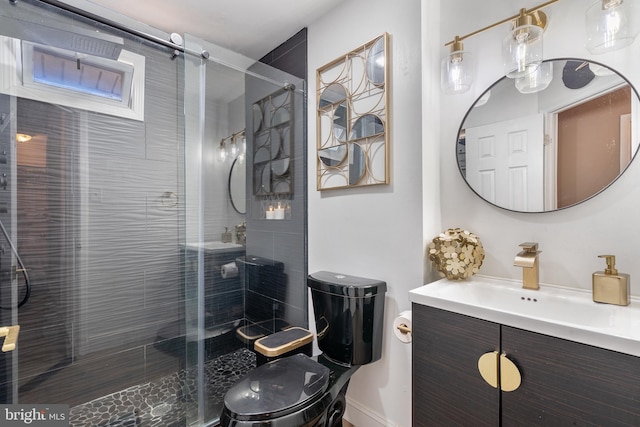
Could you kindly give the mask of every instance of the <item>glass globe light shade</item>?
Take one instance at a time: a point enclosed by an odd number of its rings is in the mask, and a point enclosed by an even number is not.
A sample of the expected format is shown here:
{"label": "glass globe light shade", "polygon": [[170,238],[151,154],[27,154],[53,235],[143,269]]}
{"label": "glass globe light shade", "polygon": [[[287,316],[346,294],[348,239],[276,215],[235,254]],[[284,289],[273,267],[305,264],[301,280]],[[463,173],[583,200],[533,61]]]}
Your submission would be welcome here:
{"label": "glass globe light shade", "polygon": [[224,140],[223,139],[220,143],[220,144],[217,149],[217,156],[219,160],[223,162],[226,161],[227,155],[227,151],[224,142]]}
{"label": "glass globe light shade", "polygon": [[638,34],[639,27],[637,23],[640,10],[634,0],[598,0],[588,8],[586,14],[587,42],[586,46],[590,53],[595,54],[600,54],[616,50],[630,45],[635,39]]}
{"label": "glass globe light shade", "polygon": [[238,145],[235,140],[232,140],[229,147],[229,154],[231,159],[235,159],[237,156],[239,152]]}
{"label": "glass globe light shade", "polygon": [[510,78],[517,78],[522,77],[536,70],[543,58],[542,39],[543,29],[535,25],[523,25],[515,28],[504,38],[502,46],[502,55],[505,75]]}
{"label": "glass globe light shade", "polygon": [[246,137],[243,133],[240,138],[240,148],[241,154],[247,153],[246,152]]}
{"label": "glass globe light shade", "polygon": [[548,87],[553,78],[553,67],[552,62],[543,62],[538,67],[537,65],[536,70],[526,75],[515,80],[515,85],[519,92],[525,94],[540,92]]}
{"label": "glass globe light shade", "polygon": [[466,92],[472,87],[474,71],[473,55],[467,52],[459,51],[453,51],[441,61],[441,88],[444,93],[449,94],[458,94]]}

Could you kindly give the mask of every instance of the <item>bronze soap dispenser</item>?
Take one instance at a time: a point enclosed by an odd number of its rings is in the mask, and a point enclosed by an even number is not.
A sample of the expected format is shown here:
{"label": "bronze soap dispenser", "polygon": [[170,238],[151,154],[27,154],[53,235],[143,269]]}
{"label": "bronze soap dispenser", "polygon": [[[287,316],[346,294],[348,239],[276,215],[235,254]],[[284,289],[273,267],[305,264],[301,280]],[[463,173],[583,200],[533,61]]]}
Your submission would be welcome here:
{"label": "bronze soap dispenser", "polygon": [[625,306],[630,304],[630,275],[619,272],[615,267],[615,255],[601,255],[598,257],[606,259],[607,267],[604,271],[596,271],[592,276],[593,301],[601,303],[615,304]]}

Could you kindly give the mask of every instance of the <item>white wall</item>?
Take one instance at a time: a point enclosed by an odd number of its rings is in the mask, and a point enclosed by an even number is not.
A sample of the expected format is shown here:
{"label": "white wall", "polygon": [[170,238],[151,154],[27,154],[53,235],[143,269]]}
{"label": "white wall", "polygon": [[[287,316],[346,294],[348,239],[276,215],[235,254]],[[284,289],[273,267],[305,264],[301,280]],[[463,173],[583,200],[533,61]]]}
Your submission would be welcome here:
{"label": "white wall", "polygon": [[[421,42],[420,1],[368,0],[348,0],[308,27],[309,72],[308,155],[309,273],[326,270],[387,281],[388,288],[386,300],[382,360],[362,367],[354,376],[349,387],[347,419],[358,426],[397,426],[406,427],[411,425],[411,346],[402,343],[392,335],[392,323],[398,312],[410,308],[407,291],[423,284],[423,234],[432,235],[440,228],[436,218],[438,206],[437,148],[430,139],[426,148],[426,163],[431,166],[422,171]],[[391,185],[318,192],[316,189],[316,83],[315,70],[322,66],[384,33],[390,33],[391,99],[390,111],[391,119]],[[429,196],[428,206],[423,212],[422,191]],[[433,99],[425,86],[425,99]]]}
{"label": "white wall", "polygon": [[[238,214],[233,208],[229,200],[228,187],[228,179],[232,163],[230,158],[223,162],[218,159],[217,148],[221,139],[230,137],[234,133],[241,131],[245,128],[244,95],[230,102],[211,100],[214,95],[209,92],[205,104],[205,122],[203,152],[203,171],[205,212],[204,217],[204,241],[221,240],[221,235],[227,227],[233,234],[235,226],[245,220],[245,215]],[[213,69],[208,72],[215,72]]]}
{"label": "white wall", "polygon": [[[541,248],[541,282],[590,289],[591,273],[604,267],[597,254],[616,253],[619,270],[640,277],[640,264],[634,262],[634,250],[640,234],[636,213],[640,207],[640,163],[634,162],[622,177],[603,193],[575,207],[546,214],[521,214],[499,209],[479,199],[467,186],[458,172],[454,148],[459,125],[470,105],[491,84],[502,76],[500,44],[509,26],[505,24],[465,41],[465,49],[473,52],[478,60],[474,88],[467,94],[451,96],[439,94],[439,61],[449,50],[442,46],[456,35],[462,35],[516,13],[520,7],[529,8],[541,3],[537,0],[526,0],[516,5],[507,0],[448,0],[422,0],[422,37],[418,28],[418,2],[348,0],[309,28],[309,272],[325,269],[382,279],[388,282],[383,359],[357,372],[350,385],[348,419],[359,426],[384,425],[410,426],[410,346],[403,346],[391,336],[390,322],[399,311],[409,308],[407,291],[433,278],[428,261],[424,261],[424,244],[441,230],[450,227],[462,227],[480,235],[487,254],[481,273],[508,278],[519,278],[521,273],[512,263],[522,241],[538,241]],[[392,67],[392,184],[387,187],[319,193],[315,189],[315,69],[386,31],[391,35]],[[625,75],[635,87],[640,87],[640,40],[623,52],[594,56],[585,49],[584,11],[589,4],[581,0],[564,0],[545,9],[550,18],[545,37],[545,58],[578,57],[605,63]],[[632,279],[632,294],[640,295],[640,286]],[[422,140],[422,154],[418,155],[418,140]],[[422,99],[417,99],[422,79]]]}
{"label": "white wall", "polygon": [[[481,273],[489,275],[520,279],[521,271],[512,264],[521,242],[528,241],[538,242],[542,251],[540,270],[541,282],[590,289],[592,272],[603,268],[605,264],[596,255],[608,253],[616,254],[619,271],[631,273],[631,294],[640,295],[640,263],[636,262],[636,248],[640,232],[637,214],[640,204],[640,162],[633,162],[625,174],[603,193],[577,206],[556,212],[539,214],[523,214],[506,211],[492,206],[478,198],[466,185],[459,174],[455,161],[454,146],[459,125],[468,108],[483,90],[502,75],[500,55],[501,41],[509,28],[508,23],[466,40],[464,49],[474,53],[477,59],[476,82],[471,92],[460,95],[441,95],[441,115],[446,118],[441,125],[441,180],[443,228],[457,226],[470,230],[481,238],[487,254]],[[584,12],[590,3],[582,0],[564,0],[546,8],[549,24],[544,36],[544,58],[577,57],[605,63],[627,77],[636,88],[640,87],[640,41],[636,40],[634,44],[625,51],[596,56],[590,55],[585,47],[585,35]],[[451,0],[442,3],[441,24],[441,46],[456,35],[462,35],[516,13],[520,7],[532,7],[540,2],[536,0],[513,4],[500,0],[488,0],[480,3],[473,0]],[[442,58],[448,49],[440,48]],[[465,9],[468,13],[460,14]]]}

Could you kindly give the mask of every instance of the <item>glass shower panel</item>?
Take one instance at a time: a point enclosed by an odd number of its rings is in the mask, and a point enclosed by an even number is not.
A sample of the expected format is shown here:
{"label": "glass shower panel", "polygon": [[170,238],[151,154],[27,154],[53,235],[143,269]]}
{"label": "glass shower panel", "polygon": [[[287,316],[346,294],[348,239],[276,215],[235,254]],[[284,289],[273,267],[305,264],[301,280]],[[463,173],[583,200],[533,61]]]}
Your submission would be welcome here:
{"label": "glass shower panel", "polygon": [[[263,162],[255,160],[255,136],[259,129],[270,129],[262,133],[275,142],[268,160],[279,161],[275,173],[264,181],[281,182],[292,175],[282,165],[292,154],[291,134],[285,129],[293,119],[293,110],[284,110],[294,97],[302,98],[302,85],[298,79],[283,72],[187,34],[184,46],[189,53],[185,62],[186,161],[187,251],[186,291],[188,296],[185,315],[187,319],[187,363],[197,390],[193,395],[198,397],[187,408],[188,424],[195,425],[214,423],[219,419],[226,391],[256,363],[248,327],[253,327],[255,316],[251,316],[247,304],[246,248],[264,242],[262,233],[252,234],[251,222],[267,220],[263,208],[268,196],[283,203],[287,200],[286,185],[277,187],[286,189],[277,194],[255,196],[252,178],[255,167],[265,168]],[[239,181],[243,191],[231,190]],[[240,170],[244,174],[240,179],[234,175]],[[269,112],[265,115],[256,113],[258,109]],[[257,328],[268,333],[270,327]]]}
{"label": "glass shower panel", "polygon": [[[159,425],[184,424],[190,391],[185,372],[185,227],[184,57],[172,57],[173,50],[38,1],[25,0],[0,7],[0,220],[4,231],[0,237],[0,326],[21,325],[15,351],[0,354],[0,403],[28,405],[61,404],[69,407],[70,425]],[[69,88],[77,75],[96,79],[95,84],[104,83],[93,71],[103,66],[107,69],[127,69],[131,91],[127,102]],[[44,76],[52,76],[57,85],[41,84]],[[35,61],[31,54],[45,51],[49,53]],[[86,45],[103,48],[86,51]],[[71,43],[80,39],[91,43]],[[24,73],[35,73],[37,80]]]}
{"label": "glass shower panel", "polygon": [[[303,196],[304,176],[293,172],[303,161],[302,152],[294,153],[293,139],[302,141],[302,103],[304,83],[280,71],[187,35],[185,54],[175,55],[173,49],[37,0],[21,0],[0,8],[0,321],[0,326],[21,325],[16,350],[0,354],[0,403],[68,405],[71,426],[212,424],[219,416],[225,391],[255,363],[250,332],[270,333],[281,324],[305,324],[305,289],[278,287],[246,280],[247,254],[274,258],[272,236],[277,224],[265,216],[269,206],[284,208],[275,219],[293,222],[290,203]],[[299,271],[285,259],[277,276],[283,283]],[[109,81],[109,86],[88,94],[85,88]],[[302,303],[289,304],[290,293]]]}

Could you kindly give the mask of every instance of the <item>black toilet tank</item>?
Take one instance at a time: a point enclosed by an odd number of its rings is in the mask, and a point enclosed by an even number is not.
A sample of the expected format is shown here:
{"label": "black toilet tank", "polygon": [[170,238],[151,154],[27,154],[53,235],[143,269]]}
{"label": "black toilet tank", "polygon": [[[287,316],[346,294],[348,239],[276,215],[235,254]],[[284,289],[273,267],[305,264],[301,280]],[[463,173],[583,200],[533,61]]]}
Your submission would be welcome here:
{"label": "black toilet tank", "polygon": [[316,325],[318,345],[325,356],[339,363],[351,365],[363,365],[380,359],[382,350],[383,323],[386,285],[383,281],[324,271],[319,271],[308,276],[308,285],[311,289]]}

